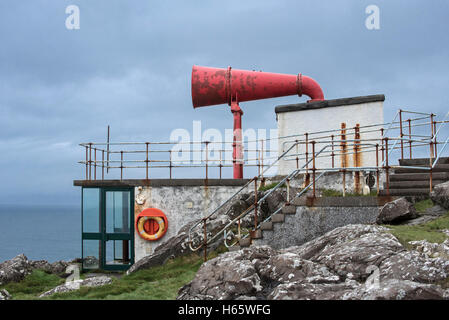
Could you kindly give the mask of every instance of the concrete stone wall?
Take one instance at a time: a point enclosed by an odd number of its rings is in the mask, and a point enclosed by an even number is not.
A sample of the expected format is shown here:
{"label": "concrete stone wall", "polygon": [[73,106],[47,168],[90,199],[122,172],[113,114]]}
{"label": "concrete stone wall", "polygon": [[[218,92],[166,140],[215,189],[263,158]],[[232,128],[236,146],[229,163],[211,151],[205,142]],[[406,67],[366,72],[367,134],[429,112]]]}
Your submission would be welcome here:
{"label": "concrete stone wall", "polygon": [[375,222],[379,212],[378,206],[366,207],[316,207],[298,206],[296,210],[296,214],[286,215],[284,223],[274,223],[271,231],[263,230],[263,239],[252,240],[255,245],[269,245],[276,249],[285,248],[296,245],[301,245],[330,231],[336,228],[350,224],[370,224]]}
{"label": "concrete stone wall", "polygon": [[168,221],[168,230],[164,237],[156,241],[148,241],[141,238],[136,231],[135,236],[135,262],[146,256],[152,254],[155,248],[176,234],[183,226],[192,221],[204,217],[239,190],[243,186],[239,185],[226,186],[224,185],[219,186],[189,185],[171,185],[169,186],[139,186],[135,188],[135,217],[145,208],[157,208],[163,211],[167,217]]}
{"label": "concrete stone wall", "polygon": [[[298,139],[300,140],[305,139],[304,133],[309,133],[329,130],[340,129],[342,123],[346,123],[347,133],[346,140],[354,139],[354,130],[347,129],[354,128],[358,123],[361,126],[383,123],[383,96],[378,96],[358,97],[352,98],[329,100],[325,102],[315,102],[308,104],[304,104],[281,106],[276,107],[279,137],[287,137],[279,140],[278,148],[281,155],[286,150]],[[281,160],[279,164],[278,175],[286,175],[296,168],[296,162],[293,156],[290,160]],[[361,153],[358,166],[374,166],[376,162],[375,152],[369,153]],[[329,153],[326,157],[317,158],[316,163],[317,168],[332,168],[332,160]],[[361,133],[361,139],[369,139],[373,138],[378,139],[381,137],[380,132],[373,132]],[[351,154],[345,157],[347,167],[354,166],[353,155]],[[297,151],[296,147],[291,150],[291,154],[298,153],[305,153],[305,145],[300,145]],[[336,156],[334,160],[335,167],[341,167],[342,157]],[[326,144],[317,143],[315,147],[316,152],[322,149]],[[336,140],[340,138],[337,131],[334,135]],[[304,164],[306,160],[300,160],[300,167]],[[348,148],[348,152],[352,152],[352,146]],[[334,148],[338,152],[338,143]],[[316,136],[331,135],[329,134],[320,134]],[[310,140],[313,140],[314,135],[310,135]],[[301,135],[297,137],[288,137],[293,135]],[[308,153],[312,152],[309,145]],[[329,136],[328,140],[332,140]]]}

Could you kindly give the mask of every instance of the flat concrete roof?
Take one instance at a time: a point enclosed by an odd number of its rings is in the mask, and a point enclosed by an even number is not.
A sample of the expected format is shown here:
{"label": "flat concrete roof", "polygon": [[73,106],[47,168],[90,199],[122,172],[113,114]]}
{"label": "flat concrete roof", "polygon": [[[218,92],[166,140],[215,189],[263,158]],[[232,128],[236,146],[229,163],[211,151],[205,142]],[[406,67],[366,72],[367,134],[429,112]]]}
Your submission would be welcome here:
{"label": "flat concrete roof", "polygon": [[377,94],[379,95],[374,95],[353,97],[336,99],[310,102],[295,104],[284,105],[280,105],[275,107],[275,112],[280,113],[298,111],[318,109],[325,108],[336,107],[346,105],[350,105],[381,101],[385,101],[385,95],[381,94]]}
{"label": "flat concrete roof", "polygon": [[150,180],[142,179],[125,179],[123,180],[74,180],[74,186],[87,187],[127,187],[150,186],[154,187],[175,186],[242,186],[246,184],[250,179],[183,179],[148,179]]}

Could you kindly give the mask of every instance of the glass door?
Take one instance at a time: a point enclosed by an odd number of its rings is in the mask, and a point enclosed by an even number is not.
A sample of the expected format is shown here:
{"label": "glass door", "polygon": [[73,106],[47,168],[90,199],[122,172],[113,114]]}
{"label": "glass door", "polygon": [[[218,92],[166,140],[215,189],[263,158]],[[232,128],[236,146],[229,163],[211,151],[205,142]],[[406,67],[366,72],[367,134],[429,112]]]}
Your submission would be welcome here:
{"label": "glass door", "polygon": [[121,270],[128,269],[134,261],[134,247],[133,243],[134,231],[133,225],[134,215],[133,189],[104,189],[103,196],[104,204],[104,244],[103,265],[105,270]]}
{"label": "glass door", "polygon": [[82,247],[83,269],[124,270],[128,269],[134,262],[134,188],[82,188]]}

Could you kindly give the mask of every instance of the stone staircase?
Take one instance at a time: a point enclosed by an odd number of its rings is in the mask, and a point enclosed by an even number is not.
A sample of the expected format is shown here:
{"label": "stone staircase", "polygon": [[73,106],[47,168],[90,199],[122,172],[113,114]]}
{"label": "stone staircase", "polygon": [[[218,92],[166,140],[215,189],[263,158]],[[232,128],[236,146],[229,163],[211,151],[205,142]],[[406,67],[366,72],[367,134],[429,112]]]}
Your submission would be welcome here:
{"label": "stone staircase", "polygon": [[259,239],[263,238],[263,232],[267,230],[268,231],[272,231],[274,227],[274,224],[279,223],[284,223],[286,215],[292,214],[296,214],[296,209],[297,205],[295,205],[295,201],[291,204],[282,208],[281,212],[276,214],[272,216],[271,221],[263,222],[260,224],[260,228],[254,232],[253,232],[247,237],[243,239],[239,240],[239,245],[235,245],[229,248],[230,251],[235,251],[239,250],[244,247],[249,247],[251,244],[253,239]]}
{"label": "stone staircase", "polygon": [[[260,228],[255,231],[251,232],[249,236],[240,240],[238,244],[229,248],[230,251],[238,250],[244,247],[249,247],[252,243],[265,244],[264,242],[287,237],[294,242],[298,240],[298,235],[301,234],[305,236],[315,233],[319,236],[334,228],[353,223],[374,223],[378,208],[395,198],[393,197],[362,197],[358,196],[348,197],[321,197],[313,198],[305,195],[301,197],[296,198],[288,205],[284,206],[280,212],[272,216],[271,220],[260,224]],[[300,241],[291,245],[298,245],[304,243]],[[301,207],[300,212],[298,214],[298,207]],[[372,214],[375,210],[376,214]]]}
{"label": "stone staircase", "polygon": [[[389,179],[389,196],[428,196],[430,189],[430,175],[429,170],[425,170],[406,168],[400,168],[394,170]],[[445,182],[449,180],[449,157],[441,157],[432,172],[432,186]],[[416,159],[407,159],[399,160],[399,164],[402,166],[429,167],[429,158],[418,158]],[[384,189],[380,191],[380,196],[387,196],[386,183],[384,183]]]}

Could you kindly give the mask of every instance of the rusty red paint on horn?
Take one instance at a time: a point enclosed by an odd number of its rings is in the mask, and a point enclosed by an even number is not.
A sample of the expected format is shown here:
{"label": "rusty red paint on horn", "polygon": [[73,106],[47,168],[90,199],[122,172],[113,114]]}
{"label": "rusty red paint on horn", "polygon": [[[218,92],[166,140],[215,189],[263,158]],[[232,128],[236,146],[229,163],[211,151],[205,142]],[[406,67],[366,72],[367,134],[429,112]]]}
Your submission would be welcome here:
{"label": "rusty red paint on horn", "polygon": [[191,87],[192,93],[192,102],[194,108],[221,104],[227,104],[231,106],[231,111],[234,117],[234,133],[233,150],[234,178],[239,179],[243,178],[243,145],[241,127],[241,117],[243,113],[239,106],[239,102],[295,95],[302,96],[303,94],[312,98],[307,102],[324,100],[323,91],[317,82],[313,79],[302,74],[292,75],[233,69],[229,67],[226,69],[197,66],[193,66]]}

